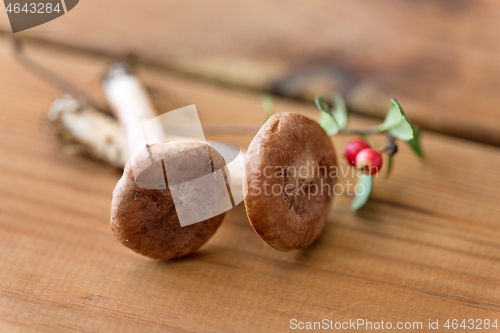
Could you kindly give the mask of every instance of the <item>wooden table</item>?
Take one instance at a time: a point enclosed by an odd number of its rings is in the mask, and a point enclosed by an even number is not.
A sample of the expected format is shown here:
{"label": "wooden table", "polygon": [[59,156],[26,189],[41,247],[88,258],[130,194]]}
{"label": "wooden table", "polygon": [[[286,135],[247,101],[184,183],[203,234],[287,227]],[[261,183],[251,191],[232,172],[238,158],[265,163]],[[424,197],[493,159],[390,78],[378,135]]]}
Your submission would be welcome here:
{"label": "wooden table", "polygon": [[[500,6],[497,1],[475,0],[408,1],[400,0],[310,0],[306,3],[276,0],[271,3],[266,0],[214,0],[202,3],[192,0],[178,2],[157,0],[132,1],[114,0],[84,0],[73,10],[59,19],[19,34],[119,57],[133,50],[141,60],[208,79],[311,101],[318,94],[328,95],[332,90],[339,90],[345,95],[352,111],[382,118],[388,107],[390,98],[395,97],[402,103],[413,121],[430,130],[500,146],[500,105],[498,101],[500,81]],[[0,29],[9,30],[6,17],[0,12]]]}
{"label": "wooden table", "polygon": [[[424,130],[423,144],[427,158],[422,162],[415,158],[406,146],[401,146],[390,180],[377,179],[373,195],[366,207],[356,214],[350,212],[351,197],[344,195],[337,196],[326,227],[316,243],[306,249],[285,253],[275,251],[260,239],[251,228],[242,205],[229,212],[218,232],[200,251],[183,259],[172,261],[154,261],[133,253],[114,239],[109,226],[111,192],[121,173],[107,166],[80,156],[65,156],[56,138],[42,131],[44,117],[52,101],[60,95],[59,91],[31,73],[15,61],[7,41],[0,40],[0,332],[73,332],[281,332],[289,330],[292,318],[303,322],[327,319],[340,322],[361,319],[377,322],[422,322],[425,332],[429,321],[439,320],[441,331],[447,319],[500,319],[500,148]],[[226,86],[142,64],[138,71],[145,82],[162,90],[171,97],[164,111],[195,102],[203,123],[257,124],[262,120],[261,93]],[[111,59],[106,56],[43,43],[28,43],[27,52],[43,64],[102,99],[100,79]],[[277,98],[276,109],[318,117],[313,104]],[[211,135],[209,139],[232,141],[244,147],[251,141],[251,135]],[[333,138],[338,155],[350,138],[338,136]],[[372,125],[376,120],[355,116],[353,126]]]}

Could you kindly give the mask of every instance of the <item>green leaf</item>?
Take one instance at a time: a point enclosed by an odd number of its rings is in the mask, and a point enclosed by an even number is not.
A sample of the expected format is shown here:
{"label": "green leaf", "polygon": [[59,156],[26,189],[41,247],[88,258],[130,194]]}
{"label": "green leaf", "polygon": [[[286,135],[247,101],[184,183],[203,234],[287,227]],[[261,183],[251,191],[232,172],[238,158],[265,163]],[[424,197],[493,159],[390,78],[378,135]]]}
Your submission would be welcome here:
{"label": "green leaf", "polygon": [[354,199],[352,203],[351,210],[356,211],[363,207],[367,201],[372,191],[373,179],[371,175],[359,175],[357,184],[355,188],[355,192]]}
{"label": "green leaf", "polygon": [[348,124],[348,114],[346,105],[345,101],[340,93],[336,92],[333,97],[333,100],[335,104],[335,107],[332,113],[341,131],[347,128]]}
{"label": "green leaf", "polygon": [[339,126],[336,120],[331,113],[326,103],[322,97],[316,97],[315,101],[317,106],[321,110],[319,121],[319,125],[324,129],[328,136],[334,135],[339,132]]}
{"label": "green leaf", "polygon": [[315,102],[318,108],[319,109],[327,113],[331,113],[328,105],[322,96],[318,96],[315,98]]}
{"label": "green leaf", "polygon": [[408,120],[407,122],[403,121],[396,127],[389,130],[389,134],[398,139],[405,141],[408,141],[414,138],[414,132],[411,124]]}
{"label": "green leaf", "polygon": [[405,141],[411,140],[414,136],[414,130],[411,123],[406,116],[403,110],[399,104],[395,99],[391,99],[391,105],[384,121],[384,122],[377,127],[377,131],[382,132],[386,131],[394,137],[399,139]]}
{"label": "green leaf", "polygon": [[388,155],[388,157],[386,171],[385,177],[388,178],[389,178],[391,170],[392,170],[392,165],[393,155]]}
{"label": "green leaf", "polygon": [[419,127],[415,126],[413,127],[414,131],[414,135],[413,139],[407,141],[408,144],[419,158],[423,158],[424,156],[423,152],[420,145],[420,131]]}
{"label": "green leaf", "polygon": [[394,99],[393,100],[392,98],[390,107],[387,113],[383,123],[378,126],[377,128],[379,132],[381,132],[386,131],[399,125],[404,119],[404,117],[401,109],[397,103]]}
{"label": "green leaf", "polygon": [[339,131],[339,127],[335,119],[331,114],[326,112],[322,110],[320,116],[319,120],[319,124],[325,131],[328,136],[336,135]]}
{"label": "green leaf", "polygon": [[269,95],[264,95],[262,98],[262,106],[264,110],[265,114],[265,118],[264,122],[268,120],[274,113],[275,111],[274,106],[274,102],[271,96]]}

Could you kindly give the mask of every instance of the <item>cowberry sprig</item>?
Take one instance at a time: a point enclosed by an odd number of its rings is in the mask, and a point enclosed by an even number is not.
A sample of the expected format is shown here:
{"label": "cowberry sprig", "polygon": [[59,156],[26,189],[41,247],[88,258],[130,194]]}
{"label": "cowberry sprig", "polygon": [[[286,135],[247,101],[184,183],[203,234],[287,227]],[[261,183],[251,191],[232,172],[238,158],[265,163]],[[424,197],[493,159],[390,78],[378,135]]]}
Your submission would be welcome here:
{"label": "cowberry sprig", "polygon": [[[348,129],[349,118],[345,101],[339,93],[335,93],[332,99],[332,106],[327,103],[322,97],[317,97],[315,101],[317,106],[321,112],[319,122],[320,125],[329,136],[340,134],[358,135],[362,137],[361,139],[356,139],[349,142],[344,151],[344,155],[349,163],[354,166],[359,170],[357,183],[364,188],[363,193],[355,193],[351,209],[356,211],[365,205],[371,193],[373,185],[373,175],[376,175],[382,167],[383,160],[381,154],[387,153],[387,171],[386,176],[388,176],[392,168],[392,162],[393,156],[398,152],[397,140],[406,141],[419,158],[423,158],[423,154],[420,146],[420,136],[419,129],[411,124],[399,103],[395,99],[391,99],[391,104],[383,122],[377,126],[363,129]],[[368,136],[374,134],[385,134],[387,137],[387,142],[385,146],[378,151],[374,149]]]}

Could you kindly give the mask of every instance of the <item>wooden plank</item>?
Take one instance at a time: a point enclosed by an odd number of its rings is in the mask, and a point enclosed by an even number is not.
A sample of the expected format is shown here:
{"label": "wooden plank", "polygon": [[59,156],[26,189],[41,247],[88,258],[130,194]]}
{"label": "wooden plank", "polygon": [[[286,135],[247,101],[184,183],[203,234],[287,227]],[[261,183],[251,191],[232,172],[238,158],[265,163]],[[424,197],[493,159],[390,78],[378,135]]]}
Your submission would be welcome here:
{"label": "wooden plank", "polygon": [[[264,0],[238,1],[219,0],[203,3],[192,1],[175,2],[149,0],[136,2],[86,0],[63,17],[20,34],[120,56],[132,51],[137,53],[142,61],[155,63],[203,77],[308,100],[319,94],[328,94],[334,89],[343,92],[353,110],[362,113],[382,117],[387,109],[389,98],[394,97],[400,101],[413,121],[429,129],[500,146],[500,112],[497,99],[500,88],[500,6],[495,1],[413,1],[387,0],[374,2],[367,0],[347,1],[313,0],[306,3],[281,0],[270,3]],[[3,17],[1,28],[8,30],[6,14],[0,13]]]}
{"label": "wooden plank", "polygon": [[[500,310],[499,266],[500,256],[500,197],[499,148],[425,132],[422,140],[428,158],[422,164],[403,146],[397,156],[394,173],[389,180],[377,179],[372,201],[357,215],[349,211],[351,199],[344,194],[337,197],[325,230],[316,243],[307,249],[287,253],[277,252],[260,240],[251,228],[241,205],[229,213],[220,229],[202,250],[184,259],[168,262],[149,260],[126,249],[114,239],[109,228],[109,204],[113,187],[120,175],[108,167],[81,157],[65,157],[55,139],[39,130],[49,103],[60,93],[14,62],[5,42],[0,42],[0,172],[0,325],[0,331],[38,331],[57,332],[78,331],[279,332],[289,329],[291,318],[306,321],[364,319],[387,322],[439,320],[442,326],[446,319],[498,319]],[[142,65],[139,70],[145,81],[160,88],[172,97],[172,108],[195,102],[204,123],[258,123],[262,118],[259,95],[182,77]],[[99,79],[108,62],[106,58],[34,45],[27,50],[44,64],[94,92],[99,92]],[[277,111],[299,112],[311,116],[317,115],[313,105],[277,99]],[[235,136],[213,135],[211,139],[233,141],[245,147],[251,139],[250,135]],[[333,141],[339,151],[350,138],[336,136]],[[370,124],[369,120],[355,116],[354,127]]]}

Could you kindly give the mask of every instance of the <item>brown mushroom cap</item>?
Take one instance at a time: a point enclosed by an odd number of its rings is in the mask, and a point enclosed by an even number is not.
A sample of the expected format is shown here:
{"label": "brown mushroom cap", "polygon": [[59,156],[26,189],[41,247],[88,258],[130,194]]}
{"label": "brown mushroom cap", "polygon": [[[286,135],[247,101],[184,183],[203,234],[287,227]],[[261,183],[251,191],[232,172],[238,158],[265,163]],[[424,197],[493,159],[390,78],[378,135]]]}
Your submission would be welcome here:
{"label": "brown mushroom cap", "polygon": [[247,194],[245,198],[246,209],[250,223],[260,237],[277,250],[286,251],[307,246],[314,242],[324,228],[333,197],[333,187],[336,181],[331,167],[336,167],[336,156],[331,140],[316,122],[306,117],[291,113],[279,113],[273,115],[261,128],[250,144],[245,160]]}
{"label": "brown mushroom cap", "polygon": [[[139,154],[126,163],[123,175],[114,189],[111,207],[111,228],[115,236],[122,244],[136,252],[155,259],[168,259],[177,258],[188,254],[198,249],[213,235],[219,226],[225,214],[221,214],[197,223],[181,227],[171,192],[168,186],[169,180],[168,176],[166,189],[146,189],[137,185],[134,176],[132,165],[139,165],[144,157]],[[207,145],[194,141],[183,141],[158,144],[149,146],[156,152],[160,152],[166,156],[180,156],[179,153],[184,152],[184,157],[171,160],[164,159],[164,163],[174,163],[168,167],[178,173],[176,181],[180,182],[196,178],[202,173],[210,172],[214,169],[224,169],[225,162],[222,156],[214,149]],[[214,192],[213,188],[206,186],[198,193],[198,198],[219,196],[228,194]],[[207,155],[198,150],[201,146],[210,155],[207,166]],[[190,193],[190,189],[186,188],[186,193]],[[165,187],[159,184],[160,188]]]}

